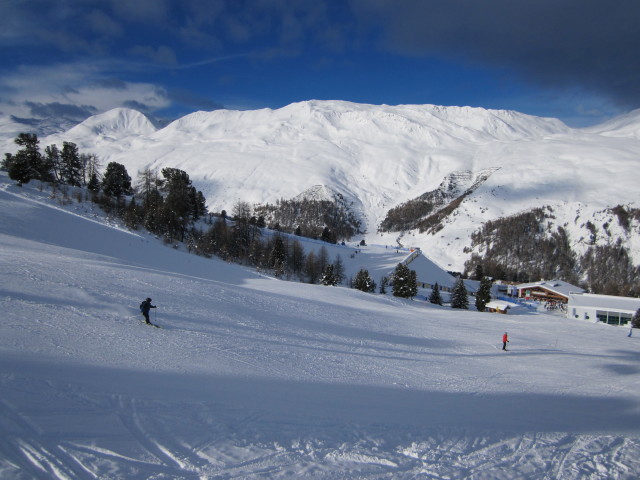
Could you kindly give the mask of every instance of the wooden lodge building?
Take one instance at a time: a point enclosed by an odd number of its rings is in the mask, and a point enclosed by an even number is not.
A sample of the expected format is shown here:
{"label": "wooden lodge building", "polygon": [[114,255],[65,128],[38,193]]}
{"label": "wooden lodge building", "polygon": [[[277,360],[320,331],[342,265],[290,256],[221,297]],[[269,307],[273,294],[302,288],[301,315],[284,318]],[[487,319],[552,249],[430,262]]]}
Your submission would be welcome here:
{"label": "wooden lodge building", "polygon": [[579,287],[560,280],[551,280],[517,285],[515,288],[517,292],[517,297],[529,300],[535,300],[543,302],[559,302],[564,304],[568,303],[570,294],[575,293],[583,293],[586,291]]}

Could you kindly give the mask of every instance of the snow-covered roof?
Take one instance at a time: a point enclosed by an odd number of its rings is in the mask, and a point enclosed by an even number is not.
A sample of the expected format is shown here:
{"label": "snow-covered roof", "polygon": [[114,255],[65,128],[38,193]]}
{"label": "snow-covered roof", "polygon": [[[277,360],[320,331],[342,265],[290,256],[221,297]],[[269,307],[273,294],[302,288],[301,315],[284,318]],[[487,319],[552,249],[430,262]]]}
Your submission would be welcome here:
{"label": "snow-covered roof", "polygon": [[570,294],[568,305],[569,308],[576,307],[587,307],[605,310],[612,310],[622,312],[635,313],[640,307],[640,298],[614,296],[610,295],[603,295],[583,293]]}
{"label": "snow-covered roof", "polygon": [[502,301],[496,301],[495,300],[488,302],[485,306],[486,308],[490,308],[500,310],[506,310],[512,307],[514,305],[510,303]]}
{"label": "snow-covered roof", "polygon": [[562,295],[568,297],[572,293],[581,293],[585,291],[585,290],[577,286],[573,285],[561,280],[551,280],[549,281],[542,281],[517,285],[516,288],[519,290],[531,288],[540,287],[545,289]]}

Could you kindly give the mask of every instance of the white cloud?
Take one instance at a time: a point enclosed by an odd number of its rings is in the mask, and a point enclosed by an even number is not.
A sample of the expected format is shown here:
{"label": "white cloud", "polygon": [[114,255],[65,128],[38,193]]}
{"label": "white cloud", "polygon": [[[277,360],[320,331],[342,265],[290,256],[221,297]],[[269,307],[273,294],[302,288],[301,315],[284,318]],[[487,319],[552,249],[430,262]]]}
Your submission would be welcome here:
{"label": "white cloud", "polygon": [[4,92],[0,100],[0,109],[3,113],[23,117],[34,116],[28,103],[48,105],[53,103],[86,107],[91,107],[99,112],[129,104],[141,104],[152,110],[168,107],[170,103],[166,90],[151,83],[138,83],[109,79],[108,68],[95,64],[76,63],[47,66],[23,66],[11,73],[0,76],[0,90]]}

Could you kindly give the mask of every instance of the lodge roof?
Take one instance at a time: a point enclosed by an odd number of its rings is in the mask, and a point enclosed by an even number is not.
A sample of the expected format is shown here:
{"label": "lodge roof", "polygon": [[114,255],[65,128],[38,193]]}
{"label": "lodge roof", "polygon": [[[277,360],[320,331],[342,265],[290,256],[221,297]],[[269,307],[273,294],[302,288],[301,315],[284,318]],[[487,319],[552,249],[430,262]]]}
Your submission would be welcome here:
{"label": "lodge roof", "polygon": [[585,292],[585,290],[577,286],[568,283],[561,280],[552,280],[548,281],[542,281],[530,283],[521,284],[516,286],[517,290],[529,289],[537,287],[568,297],[572,293],[581,293]]}

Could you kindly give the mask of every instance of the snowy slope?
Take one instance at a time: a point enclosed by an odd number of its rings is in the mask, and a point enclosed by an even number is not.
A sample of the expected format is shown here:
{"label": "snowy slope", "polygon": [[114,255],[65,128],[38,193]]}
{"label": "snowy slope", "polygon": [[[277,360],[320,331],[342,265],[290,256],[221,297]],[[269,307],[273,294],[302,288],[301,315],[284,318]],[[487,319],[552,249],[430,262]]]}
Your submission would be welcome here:
{"label": "snowy slope", "polygon": [[[535,313],[507,316],[458,311],[340,288],[281,282],[234,265],[189,255],[164,246],[148,235],[122,230],[85,205],[63,205],[33,185],[17,188],[0,178],[0,477],[4,479],[189,478],[350,478],[633,479],[640,473],[639,336],[628,337],[626,329]],[[150,295],[158,307],[152,317],[163,329],[143,326],[136,311],[139,300]],[[500,352],[500,337],[506,329],[511,336],[511,352]]]}
{"label": "snowy slope", "polygon": [[[433,252],[432,258],[446,269],[460,270],[466,257],[463,251],[470,233],[485,221],[550,204],[562,217],[575,218],[579,209],[585,215],[621,204],[638,207],[636,191],[640,181],[637,161],[640,150],[637,112],[595,128],[575,130],[554,119],[538,118],[510,111],[427,105],[368,105],[337,101],[307,101],[275,110],[195,112],[156,131],[137,111],[118,109],[93,117],[65,133],[42,139],[42,145],[74,141],[85,151],[97,153],[105,165],[112,160],[124,164],[132,176],[146,167],[172,167],[184,169],[204,194],[212,211],[231,210],[237,201],[263,203],[292,198],[319,185],[343,195],[363,219],[368,243],[394,243],[398,233],[378,237],[376,230],[389,209],[437,188],[447,176],[463,171],[475,176],[484,171],[492,171],[490,178],[462,203],[455,215],[436,236],[409,232],[403,239],[405,246],[417,246]],[[640,264],[640,249],[631,252]],[[583,232],[575,231],[576,241]]]}
{"label": "snowy slope", "polygon": [[586,129],[585,130],[593,133],[597,133],[602,135],[616,137],[630,137],[640,139],[640,109],[637,109],[629,113],[615,118],[600,125]]}

